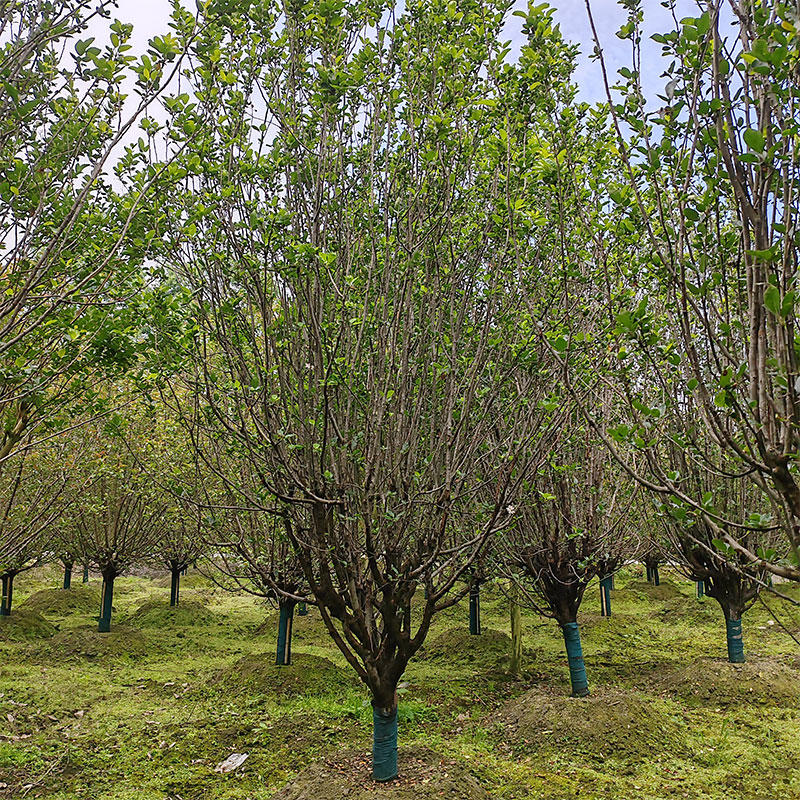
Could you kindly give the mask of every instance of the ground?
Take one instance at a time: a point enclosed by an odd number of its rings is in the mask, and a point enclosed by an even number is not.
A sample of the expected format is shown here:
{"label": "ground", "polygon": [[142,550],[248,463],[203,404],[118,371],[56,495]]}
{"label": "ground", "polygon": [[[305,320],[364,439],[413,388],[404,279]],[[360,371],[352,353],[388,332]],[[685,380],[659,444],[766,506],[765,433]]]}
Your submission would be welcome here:
{"label": "ground", "polygon": [[[555,623],[525,613],[525,673],[520,680],[508,675],[508,610],[499,586],[484,591],[482,637],[469,637],[466,605],[449,610],[436,621],[427,646],[409,668],[400,701],[401,781],[376,791],[367,777],[372,717],[365,690],[329,641],[316,611],[295,620],[294,666],[274,667],[277,611],[250,596],[226,593],[192,569],[183,582],[183,609],[168,609],[168,580],[157,574],[119,578],[116,584],[111,635],[95,632],[99,579],[65,592],[55,567],[22,574],[15,584],[15,613],[0,625],[0,798],[131,800],[335,800],[437,798],[529,800],[702,798],[706,800],[800,798],[800,647],[788,634],[800,630],[800,613],[775,598],[768,601],[773,613],[759,604],[744,616],[747,665],[727,664],[722,616],[713,599],[696,600],[693,586],[668,572],[659,590],[645,584],[635,568],[616,578],[611,619],[600,617],[597,586],[588,589],[580,620],[592,696],[570,699],[563,643]],[[233,753],[248,754],[242,766],[226,774],[214,768]]]}

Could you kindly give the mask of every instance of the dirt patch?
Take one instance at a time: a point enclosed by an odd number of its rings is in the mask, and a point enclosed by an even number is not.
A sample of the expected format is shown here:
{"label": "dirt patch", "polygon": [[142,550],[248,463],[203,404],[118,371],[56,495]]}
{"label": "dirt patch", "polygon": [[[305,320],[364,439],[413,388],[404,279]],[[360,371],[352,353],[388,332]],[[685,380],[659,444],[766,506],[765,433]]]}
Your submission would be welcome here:
{"label": "dirt patch", "polygon": [[0,641],[27,641],[52,637],[56,632],[56,627],[35,611],[20,608],[12,610],[11,616],[0,616]]}
{"label": "dirt patch", "polygon": [[180,603],[178,607],[172,607],[166,602],[156,599],[152,599],[144,602],[129,616],[128,621],[140,627],[167,628],[178,626],[207,625],[216,621],[215,615],[203,604],[195,601],[187,601]]}
{"label": "dirt patch", "polygon": [[326,694],[341,694],[358,686],[357,677],[325,658],[306,653],[293,653],[293,664],[286,666],[279,666],[274,663],[275,657],[273,653],[247,655],[216,673],[212,681],[230,691],[253,691],[283,697]]}
{"label": "dirt patch", "polygon": [[796,705],[800,699],[800,671],[778,661],[769,659],[758,659],[735,665],[719,659],[702,658],[668,673],[658,682],[658,689],[698,704],[711,704],[722,706],[744,702],[772,705]]}
{"label": "dirt patch", "polygon": [[642,758],[653,752],[681,752],[684,748],[679,724],[669,715],[659,709],[652,699],[633,691],[603,686],[593,688],[590,697],[573,698],[551,687],[540,686],[507,703],[494,719],[511,742],[528,750],[565,749],[606,758]]}
{"label": "dirt patch", "polygon": [[48,642],[35,646],[34,655],[52,658],[56,660],[69,659],[78,659],[99,660],[121,658],[135,658],[145,656],[148,649],[146,637],[140,631],[125,625],[115,626],[112,621],[112,630],[108,633],[99,633],[95,627],[81,626],[58,632]]}
{"label": "dirt patch", "polygon": [[66,589],[46,589],[35,592],[20,604],[20,608],[25,608],[39,613],[60,616],[66,616],[73,613],[86,614],[99,614],[101,598],[99,588],[81,585]]}
{"label": "dirt patch", "polygon": [[400,777],[386,784],[378,784],[371,780],[371,757],[362,753],[348,753],[312,764],[286,786],[273,796],[273,800],[383,800],[432,800],[442,798],[456,800],[489,800],[489,794],[464,767],[425,748],[401,749],[398,757]]}
{"label": "dirt patch", "polygon": [[494,629],[486,629],[479,635],[471,635],[468,629],[458,628],[445,631],[426,644],[419,654],[420,659],[432,661],[445,661],[449,663],[459,662],[487,668],[499,668],[508,660],[511,648],[510,636]]}
{"label": "dirt patch", "polygon": [[[662,579],[658,586],[644,581],[632,581],[625,586],[624,590],[628,592],[634,592],[643,599],[648,598],[663,601],[671,600],[675,598],[689,599],[680,590],[677,584],[668,579]],[[612,612],[613,610],[613,592],[612,594]]]}

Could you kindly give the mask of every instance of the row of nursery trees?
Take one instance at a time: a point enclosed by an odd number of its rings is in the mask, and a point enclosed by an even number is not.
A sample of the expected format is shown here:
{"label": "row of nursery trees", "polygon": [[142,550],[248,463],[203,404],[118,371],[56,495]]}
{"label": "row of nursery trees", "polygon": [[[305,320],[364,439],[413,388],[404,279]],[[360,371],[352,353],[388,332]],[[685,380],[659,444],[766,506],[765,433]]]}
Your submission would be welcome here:
{"label": "row of nursery trees", "polygon": [[646,98],[640,82],[642,8],[639,0],[624,0],[632,62],[612,85],[597,41],[598,71],[607,81],[608,103],[579,103],[571,78],[576,55],[542,5],[518,12],[525,43],[516,59],[502,37],[511,10],[505,2],[331,0],[324,3],[210,0],[193,13],[175,3],[169,30],[133,56],[130,25],[110,20],[110,1],[9,2],[0,8],[0,240],[0,482],[0,558],[4,612],[11,612],[13,576],[42,557],[96,566],[105,581],[100,629],[109,629],[114,578],[133,564],[158,558],[176,575],[203,552],[220,573],[280,602],[284,659],[293,604],[314,603],[330,636],[371,692],[375,725],[374,777],[383,781],[397,775],[397,684],[437,613],[470,594],[475,629],[479,623],[478,586],[494,573],[512,582],[516,598],[555,618],[564,631],[576,695],[585,693],[576,614],[589,580],[608,579],[627,560],[642,557],[655,572],[661,549],[723,607],[732,659],[740,659],[741,615],[772,575],[800,580],[800,488],[797,481],[800,370],[794,326],[798,251],[798,28],[794,3],[706,1],[702,13],[655,37],[668,59],[663,96]]}
{"label": "row of nursery trees", "polygon": [[[295,608],[319,603],[280,513],[254,511],[230,493],[228,485],[210,472],[203,474],[184,456],[188,445],[163,424],[153,426],[156,411],[150,407],[148,414],[98,426],[90,422],[58,441],[58,450],[38,449],[47,459],[22,459],[0,477],[6,497],[2,530],[2,616],[11,615],[14,577],[49,560],[63,565],[63,589],[70,590],[75,566],[82,568],[84,584],[92,567],[103,577],[98,631],[110,631],[114,580],[134,567],[163,568],[171,573],[170,606],[179,606],[181,574],[199,562],[223,588],[248,592],[274,601],[280,609],[276,664],[291,664],[291,625]],[[480,588],[483,583],[500,580],[510,600],[512,632],[511,671],[520,673],[522,644],[519,608],[523,604],[556,621],[563,631],[575,696],[589,694],[576,615],[591,580],[599,578],[601,614],[610,616],[613,575],[636,559],[646,565],[648,581],[659,584],[659,563],[667,562],[697,584],[698,596],[709,595],[720,603],[726,623],[729,660],[744,661],[740,618],[770,580],[764,567],[754,567],[734,552],[721,552],[713,532],[697,520],[677,520],[671,510],[645,507],[631,480],[626,481],[597,442],[588,437],[547,452],[516,493],[512,521],[473,558],[461,558],[459,576],[442,588],[433,580],[421,580],[424,612],[433,592],[441,609],[469,596],[469,632],[480,635]],[[395,597],[393,613],[402,617],[395,635],[411,637],[415,591]],[[732,515],[748,507],[749,482],[739,481],[725,508]],[[453,551],[466,547],[476,532],[460,524],[445,540]],[[778,547],[781,539],[768,531],[760,531],[757,545]],[[320,568],[312,566],[315,584],[320,582]],[[436,568],[446,565],[445,555],[438,555]]]}

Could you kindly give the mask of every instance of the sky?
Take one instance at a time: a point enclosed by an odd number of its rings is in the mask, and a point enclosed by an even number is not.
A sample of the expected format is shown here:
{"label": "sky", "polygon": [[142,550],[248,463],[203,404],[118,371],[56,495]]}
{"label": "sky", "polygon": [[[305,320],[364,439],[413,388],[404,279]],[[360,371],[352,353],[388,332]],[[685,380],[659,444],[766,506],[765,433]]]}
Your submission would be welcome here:
{"label": "sky", "polygon": [[[584,0],[549,0],[565,38],[579,45],[582,52],[575,75],[581,99],[591,102],[605,99],[605,94],[599,64],[586,57],[594,48]],[[630,43],[617,38],[615,33],[626,20],[626,13],[615,0],[591,0],[596,25],[612,79],[619,67],[630,64]],[[142,52],[149,38],[166,31],[170,8],[168,0],[118,0],[119,10],[113,15],[124,21],[134,23],[134,52]],[[664,67],[660,57],[660,46],[650,41],[648,36],[653,32],[670,29],[673,25],[670,13],[663,8],[660,0],[643,0],[645,17],[644,28],[646,33],[643,43],[647,60],[642,74],[647,96],[656,91],[660,92],[665,81],[660,77]],[[516,49],[523,40],[520,30],[523,20],[512,16],[509,22],[508,35]],[[675,0],[679,10],[678,17],[699,15],[696,0]],[[518,0],[516,7],[523,11],[527,4]]]}

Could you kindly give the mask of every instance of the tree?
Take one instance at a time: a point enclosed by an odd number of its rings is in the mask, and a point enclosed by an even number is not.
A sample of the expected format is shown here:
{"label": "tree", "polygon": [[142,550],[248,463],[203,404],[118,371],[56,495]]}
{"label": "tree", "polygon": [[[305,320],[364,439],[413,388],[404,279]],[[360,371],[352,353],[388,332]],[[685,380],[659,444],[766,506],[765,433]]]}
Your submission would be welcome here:
{"label": "tree", "polygon": [[[238,588],[278,603],[279,621],[276,646],[276,665],[287,666],[292,663],[291,651],[294,609],[298,602],[305,602],[308,597],[308,585],[301,562],[296,555],[287,531],[287,524],[291,524],[285,515],[278,510],[272,513],[253,509],[232,497],[228,507],[213,511],[215,523],[211,530],[214,550],[218,555],[217,566]],[[251,483],[251,491],[258,491]]]}
{"label": "tree", "polygon": [[[643,485],[672,502],[691,505],[723,542],[754,565],[791,579],[800,579],[800,490],[797,483],[799,369],[795,331],[798,203],[798,60],[800,56],[794,3],[728,3],[712,0],[698,17],[686,17],[675,29],[655,36],[669,62],[665,92],[649,106],[640,82],[642,3],[626,2],[631,16],[618,35],[632,42],[633,67],[622,69],[616,97],[607,81],[609,108],[617,132],[621,166],[618,176],[609,175],[606,223],[595,232],[595,257],[612,266],[612,276],[603,282],[603,312],[597,315],[594,339],[596,370],[617,387],[622,412],[605,441]],[[721,494],[719,501],[688,493],[676,462],[668,457],[689,448],[699,454],[709,475],[748,476],[768,500],[754,500],[754,508],[771,505],[790,543],[790,560],[769,561],[745,545],[747,529],[760,530],[760,521],[725,519],[721,503],[727,490],[716,480],[695,482]],[[723,22],[732,22],[731,35],[723,34]]]}
{"label": "tree", "polygon": [[[190,93],[171,102],[170,135],[176,140],[204,128],[180,160],[181,182],[171,192],[170,213],[161,218],[166,245],[163,257],[196,297],[196,356],[188,387],[173,396],[209,469],[256,513],[278,515],[332,640],[371,691],[375,729],[373,775],[380,781],[396,776],[397,683],[425,639],[435,614],[456,602],[469,590],[464,578],[493,535],[512,523],[514,490],[526,471],[525,455],[550,434],[560,411],[549,395],[553,380],[514,285],[518,253],[508,220],[530,190],[509,170],[519,142],[535,128],[535,103],[548,92],[510,67],[500,37],[506,4],[449,4],[425,0],[383,16],[383,10],[359,3],[327,5],[314,10],[265,4],[206,26],[192,57],[197,64]],[[256,493],[238,481],[242,471],[223,468],[233,457],[261,482]],[[569,55],[556,31],[546,26],[542,37],[554,47],[553,61]],[[513,104],[517,81],[525,85],[532,108],[523,116]],[[197,404],[180,403],[186,392]],[[408,612],[418,602],[416,621]]]}
{"label": "tree", "polygon": [[[732,663],[745,661],[742,634],[742,615],[756,600],[761,589],[767,586],[768,569],[761,563],[755,563],[743,553],[728,546],[720,538],[720,526],[710,524],[690,506],[668,499],[659,505],[669,543],[678,567],[689,578],[703,587],[703,592],[718,602],[725,617],[728,658]],[[775,561],[785,540],[777,529],[757,531],[746,517],[759,501],[765,500],[750,480],[744,476],[735,481],[724,477],[717,477],[714,485],[712,477],[704,467],[708,459],[686,452],[675,457],[683,464],[680,483],[690,495],[712,498],[726,520],[738,522],[742,527],[733,533],[748,551],[758,554],[761,559]],[[764,521],[771,517],[765,513]]]}
{"label": "tree", "polygon": [[81,441],[84,454],[76,470],[79,478],[72,484],[76,497],[64,522],[70,535],[90,560],[97,565],[103,579],[99,632],[110,632],[114,581],[133,564],[151,556],[167,524],[167,504],[162,493],[152,483],[135,448],[146,441],[144,429],[117,418],[104,424],[86,423],[74,437]]}
{"label": "tree", "polygon": [[[110,16],[112,0],[54,0],[42,3],[11,0],[0,5],[0,85],[0,241],[4,242],[0,269],[0,472],[19,446],[31,447],[72,423],[94,405],[97,414],[105,411],[96,387],[101,379],[139,368],[138,355],[154,343],[142,335],[141,312],[151,294],[160,294],[142,265],[152,234],[140,224],[155,176],[141,171],[147,142],[123,147],[139,120],[147,132],[154,124],[143,115],[179,67],[181,51],[192,34],[193,18],[175,10],[173,32],[151,40],[147,53],[138,60],[130,54],[132,26],[115,21],[107,26],[111,43],[103,50],[90,38],[80,39],[89,25]],[[116,166],[116,190],[110,172]]]}
{"label": "tree", "polygon": [[0,605],[0,615],[9,616],[12,610],[14,578],[20,573],[38,565],[49,548],[52,526],[59,522],[66,505],[65,489],[68,483],[70,466],[64,459],[64,449],[51,444],[33,452],[22,452],[12,463],[11,467],[0,473],[0,578],[2,582],[2,601]]}
{"label": "tree", "polygon": [[594,577],[604,578],[614,573],[635,550],[625,524],[632,491],[613,469],[608,457],[588,435],[583,441],[569,440],[553,453],[525,485],[518,498],[519,506],[516,522],[501,539],[505,566],[520,590],[522,599],[540,613],[557,621],[563,632],[569,665],[572,694],[577,697],[589,695],[589,689],[582,652],[577,614],[587,586]]}

